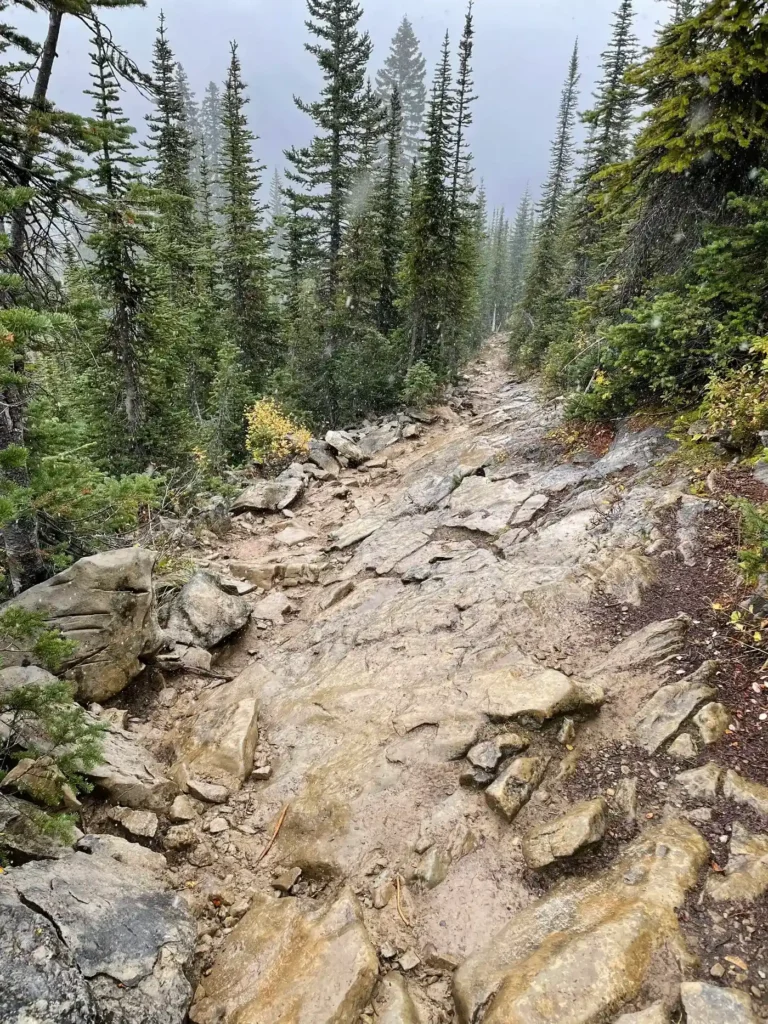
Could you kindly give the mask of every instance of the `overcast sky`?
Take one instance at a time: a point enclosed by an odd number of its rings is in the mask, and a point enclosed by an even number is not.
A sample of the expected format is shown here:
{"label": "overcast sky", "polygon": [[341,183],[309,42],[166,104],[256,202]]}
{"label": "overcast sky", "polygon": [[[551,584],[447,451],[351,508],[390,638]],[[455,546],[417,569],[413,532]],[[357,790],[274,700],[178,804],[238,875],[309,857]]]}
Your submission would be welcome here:
{"label": "overcast sky", "polygon": [[[545,176],[560,91],[575,38],[579,38],[582,57],[582,107],[588,102],[618,0],[476,0],[475,80],[477,96],[472,143],[478,175],[485,179],[491,205],[514,207],[528,181],[536,190]],[[292,96],[314,99],[318,80],[313,58],[304,51],[306,0],[148,0],[146,8],[113,12],[107,17],[116,37],[144,67],[148,67],[157,18],[161,9],[166,13],[170,42],[199,94],[210,80],[224,81],[230,39],[237,39],[251,98],[249,113],[254,131],[260,136],[259,157],[270,169],[283,164],[283,149],[311,137],[311,122],[294,107]],[[421,42],[431,75],[446,27],[455,47],[461,31],[467,0],[363,0],[364,22],[374,41],[372,76],[386,55],[391,38],[404,14],[409,15]],[[87,48],[75,27],[69,26],[63,38],[52,90],[54,100],[63,108],[83,109],[82,89],[87,85]],[[643,43],[651,42],[658,20],[666,14],[666,5],[658,0],[635,0],[638,33]],[[131,116],[140,119],[144,110],[138,99],[126,96],[125,105]]]}

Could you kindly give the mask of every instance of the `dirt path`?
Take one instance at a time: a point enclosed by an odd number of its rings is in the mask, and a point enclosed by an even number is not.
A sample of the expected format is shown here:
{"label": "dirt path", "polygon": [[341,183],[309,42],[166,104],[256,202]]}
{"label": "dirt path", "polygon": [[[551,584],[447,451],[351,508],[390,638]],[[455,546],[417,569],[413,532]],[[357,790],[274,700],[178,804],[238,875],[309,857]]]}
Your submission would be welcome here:
{"label": "dirt path", "polygon": [[[228,726],[229,758],[243,756],[245,706],[255,698],[260,715],[254,774],[222,804],[197,804],[194,847],[170,851],[177,888],[189,890],[198,910],[200,985],[190,1019],[200,1024],[323,1024],[378,1020],[432,1024],[456,1019],[494,1024],[599,1024],[654,1005],[644,1022],[665,1021],[684,1004],[690,1021],[736,1023],[768,1016],[766,945],[766,791],[712,768],[703,739],[720,740],[731,719],[717,702],[718,672],[684,662],[688,620],[676,619],[676,608],[648,615],[643,596],[695,548],[699,507],[685,480],[663,483],[649,470],[669,447],[663,432],[622,433],[605,457],[558,465],[547,437],[557,415],[539,402],[534,385],[510,381],[497,344],[471,370],[459,411],[448,409],[337,478],[314,481],[289,515],[241,516],[225,544],[213,543],[200,565],[258,585],[250,625],[216,662],[233,683],[184,675],[150,712],[151,736],[183,753],[182,737],[202,711]],[[715,894],[730,847],[736,886]],[[699,977],[712,984],[702,989],[681,982]],[[709,862],[718,866],[703,889]]]}

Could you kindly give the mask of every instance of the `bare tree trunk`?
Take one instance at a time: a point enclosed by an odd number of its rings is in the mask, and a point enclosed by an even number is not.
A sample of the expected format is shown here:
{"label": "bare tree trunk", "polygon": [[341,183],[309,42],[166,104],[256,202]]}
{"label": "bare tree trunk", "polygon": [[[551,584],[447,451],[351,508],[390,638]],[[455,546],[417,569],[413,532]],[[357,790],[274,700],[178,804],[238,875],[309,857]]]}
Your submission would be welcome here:
{"label": "bare tree trunk", "polygon": [[[8,568],[13,592],[17,593],[41,581],[47,575],[39,545],[37,522],[34,513],[28,511],[4,526],[2,532]],[[11,446],[24,448],[26,404],[22,386],[10,382],[0,393],[0,451],[7,451]],[[31,103],[31,119],[45,109],[63,16],[62,11],[50,11],[48,32],[41,54],[40,65]],[[30,204],[23,204],[11,214],[11,236],[8,254],[12,270],[24,277],[27,242],[26,236]],[[27,186],[31,183],[38,138],[30,121],[30,129],[19,163],[20,169],[18,185]],[[26,465],[13,468],[5,468],[2,476],[13,488],[28,489],[30,481]],[[14,375],[20,380],[24,373],[24,355],[20,352],[14,366]]]}
{"label": "bare tree trunk", "polygon": [[[46,108],[53,67],[55,61],[63,16],[61,11],[52,10],[49,15],[49,23],[47,36],[41,52],[40,65],[31,102],[31,113],[32,117]],[[28,204],[22,204],[12,213],[11,240],[9,255],[14,271],[23,275],[26,244],[26,231],[29,208]],[[30,184],[37,143],[37,134],[30,131],[19,162],[20,169],[18,185],[26,186]]]}

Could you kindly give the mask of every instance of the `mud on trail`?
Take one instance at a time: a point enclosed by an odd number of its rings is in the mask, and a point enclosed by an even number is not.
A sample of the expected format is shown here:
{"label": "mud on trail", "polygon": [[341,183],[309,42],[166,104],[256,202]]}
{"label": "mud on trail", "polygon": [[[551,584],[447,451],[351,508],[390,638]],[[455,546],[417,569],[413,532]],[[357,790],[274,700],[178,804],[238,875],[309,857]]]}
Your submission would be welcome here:
{"label": "mud on trail", "polygon": [[239,586],[252,617],[236,639],[218,647],[212,669],[177,674],[150,702],[136,726],[188,789],[184,824],[163,819],[155,843],[169,858],[174,886],[193,903],[198,921],[194,1024],[315,1024],[481,1022],[501,1024],[605,1024],[637,1011],[634,1021],[742,1022],[768,1018],[768,789],[760,785],[768,691],[753,673],[746,711],[742,699],[696,611],[713,572],[730,572],[731,550],[712,527],[713,502],[690,494],[690,480],[656,471],[671,445],[662,429],[620,430],[614,442],[557,462],[548,434],[559,425],[557,410],[540,402],[535,384],[511,380],[500,345],[488,347],[449,406],[414,420],[384,423],[313,448],[312,462],[286,475],[287,511],[263,512],[252,494],[225,539],[195,552],[199,566]]}

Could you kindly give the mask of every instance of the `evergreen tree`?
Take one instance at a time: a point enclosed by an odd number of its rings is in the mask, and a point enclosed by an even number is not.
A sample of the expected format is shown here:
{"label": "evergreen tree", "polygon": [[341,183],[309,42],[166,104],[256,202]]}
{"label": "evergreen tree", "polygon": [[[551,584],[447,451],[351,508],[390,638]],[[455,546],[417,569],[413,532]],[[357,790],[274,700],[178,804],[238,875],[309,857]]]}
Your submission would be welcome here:
{"label": "evergreen tree", "polygon": [[414,183],[405,264],[405,288],[410,339],[409,365],[422,360],[442,374],[447,368],[441,364],[443,328],[446,324],[448,290],[451,286],[448,269],[451,228],[451,197],[449,184],[455,150],[455,95],[453,91],[449,39],[446,33],[432,88],[428,110],[422,164]]}
{"label": "evergreen tree", "polygon": [[102,200],[97,209],[95,232],[88,239],[95,256],[90,276],[106,319],[96,339],[96,365],[86,370],[93,409],[101,409],[102,419],[97,430],[102,457],[114,468],[132,471],[143,469],[147,458],[144,433],[145,403],[143,372],[148,349],[147,308],[151,297],[145,248],[146,220],[134,201],[133,189],[145,161],[139,157],[132,139],[134,132],[119,106],[119,84],[111,68],[101,27],[97,25],[93,39],[91,89],[86,92],[93,100],[95,124],[102,143],[95,161],[94,181]]}
{"label": "evergreen tree", "polygon": [[275,169],[270,187],[269,204],[269,226],[271,234],[271,253],[273,261],[276,265],[282,261],[285,242],[285,233],[284,218],[285,214],[283,192],[284,194],[284,185],[283,180],[278,169]]}
{"label": "evergreen tree", "polygon": [[202,137],[201,111],[194,94],[190,86],[188,77],[182,65],[177,62],[176,69],[176,86],[181,100],[185,126],[190,138],[191,145],[190,175],[194,188],[198,187],[200,174],[200,156]]}
{"label": "evergreen tree", "polygon": [[207,88],[200,109],[200,127],[207,158],[213,205],[215,212],[221,206],[220,174],[222,138],[221,140],[222,120],[221,95],[218,85],[214,82],[210,82]]}
{"label": "evergreen tree", "polygon": [[511,341],[514,353],[526,361],[538,364],[554,336],[558,338],[563,319],[564,280],[564,257],[563,232],[566,227],[572,170],[574,163],[574,133],[578,95],[579,69],[577,43],[572,54],[559,108],[556,132],[552,147],[550,170],[539,205],[539,215],[534,250],[521,305],[513,321]]}
{"label": "evergreen tree", "polygon": [[310,103],[297,99],[297,107],[312,118],[318,132],[308,147],[289,150],[286,155],[291,166],[286,175],[291,185],[285,192],[299,217],[313,214],[319,219],[317,236],[302,229],[292,229],[305,240],[302,253],[293,246],[293,260],[305,261],[308,256],[306,242],[311,239],[315,250],[312,269],[318,273],[324,295],[329,301],[336,298],[341,277],[341,259],[346,209],[359,165],[360,134],[370,133],[383,117],[379,102],[366,87],[366,72],[372,49],[371,37],[358,29],[362,11],[356,0],[307,0],[310,18],[306,26],[318,42],[306,44],[304,48],[316,58],[323,75],[324,84],[319,100]]}
{"label": "evergreen tree", "polygon": [[220,212],[223,222],[223,248],[222,257],[223,281],[228,294],[235,335],[244,360],[256,384],[261,385],[277,354],[273,329],[275,325],[269,286],[270,265],[268,236],[263,224],[265,208],[259,201],[262,171],[266,168],[256,162],[253,146],[257,138],[249,128],[246,110],[248,100],[236,43],[232,43],[230,64],[223,101],[221,175],[224,203]]}
{"label": "evergreen tree", "polygon": [[510,312],[522,298],[524,285],[528,269],[531,249],[535,228],[535,211],[530,192],[527,188],[518,208],[510,236],[509,253],[509,276],[508,291]]}
{"label": "evergreen tree", "polygon": [[385,160],[375,185],[372,204],[374,235],[373,241],[377,251],[378,261],[378,279],[376,283],[376,326],[383,335],[389,335],[399,324],[399,271],[403,253],[405,212],[401,171],[402,166],[403,128],[403,109],[401,105],[399,90],[395,86],[390,97]]}
{"label": "evergreen tree", "polygon": [[405,16],[392,41],[390,51],[383,66],[376,75],[376,88],[385,105],[389,106],[393,93],[397,90],[403,112],[402,120],[403,124],[400,148],[403,174],[407,177],[413,164],[418,158],[423,134],[427,95],[426,80],[426,63],[410,21]]}

